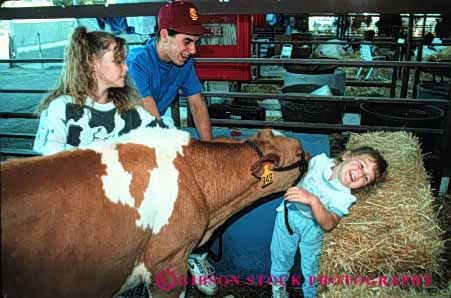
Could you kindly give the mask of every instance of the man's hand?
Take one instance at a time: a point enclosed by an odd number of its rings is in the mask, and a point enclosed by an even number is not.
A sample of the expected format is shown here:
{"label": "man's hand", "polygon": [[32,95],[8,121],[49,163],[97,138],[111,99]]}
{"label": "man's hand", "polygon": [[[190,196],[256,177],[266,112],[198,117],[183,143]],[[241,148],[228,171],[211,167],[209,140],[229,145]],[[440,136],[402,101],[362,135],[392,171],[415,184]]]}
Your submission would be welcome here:
{"label": "man's hand", "polygon": [[162,128],[169,128],[163,121],[162,119],[156,119],[152,121],[146,126],[149,127],[154,127],[158,126]]}

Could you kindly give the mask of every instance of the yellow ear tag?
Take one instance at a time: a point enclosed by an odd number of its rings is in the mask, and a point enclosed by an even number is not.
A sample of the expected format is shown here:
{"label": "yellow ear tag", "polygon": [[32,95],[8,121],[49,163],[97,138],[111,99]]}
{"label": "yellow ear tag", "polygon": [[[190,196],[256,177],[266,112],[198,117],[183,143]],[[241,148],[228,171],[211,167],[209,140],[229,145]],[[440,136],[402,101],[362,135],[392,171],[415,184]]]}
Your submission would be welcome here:
{"label": "yellow ear tag", "polygon": [[273,177],[272,172],[269,168],[269,165],[264,165],[264,170],[262,175],[261,176],[261,187],[263,188],[273,183]]}

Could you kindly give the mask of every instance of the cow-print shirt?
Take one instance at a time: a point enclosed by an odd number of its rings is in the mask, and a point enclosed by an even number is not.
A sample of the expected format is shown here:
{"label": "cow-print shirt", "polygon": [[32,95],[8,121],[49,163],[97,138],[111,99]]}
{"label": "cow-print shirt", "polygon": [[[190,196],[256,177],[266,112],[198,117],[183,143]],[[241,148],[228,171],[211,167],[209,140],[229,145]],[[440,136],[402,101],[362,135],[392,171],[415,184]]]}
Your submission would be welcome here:
{"label": "cow-print shirt", "polygon": [[100,141],[116,138],[137,128],[156,125],[155,118],[139,106],[122,113],[118,112],[113,102],[102,104],[96,103],[92,98],[88,97],[83,108],[76,104],[75,105],[72,97],[64,95],[53,100],[45,111],[41,114],[39,126],[33,148],[35,152],[45,155],[51,154]]}

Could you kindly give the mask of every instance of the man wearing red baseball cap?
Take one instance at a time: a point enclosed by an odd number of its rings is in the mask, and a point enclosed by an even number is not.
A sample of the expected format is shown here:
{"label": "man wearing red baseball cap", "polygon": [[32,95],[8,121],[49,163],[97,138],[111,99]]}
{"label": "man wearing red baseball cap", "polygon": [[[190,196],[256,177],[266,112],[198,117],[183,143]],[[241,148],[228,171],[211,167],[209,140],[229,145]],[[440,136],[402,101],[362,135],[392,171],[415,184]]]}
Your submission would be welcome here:
{"label": "man wearing red baseball cap", "polygon": [[158,21],[159,29],[171,29],[177,32],[190,35],[198,35],[209,34],[210,31],[202,26],[196,7],[191,2],[181,1],[177,1],[175,2],[166,4],[160,9],[158,17]]}
{"label": "man wearing red baseball cap", "polygon": [[184,1],[177,1],[165,4],[160,8],[158,16],[158,31],[155,39],[150,39],[145,47],[131,52],[127,61],[129,72],[142,96],[146,110],[170,127],[174,126],[169,107],[180,90],[183,96],[187,97],[196,128],[201,140],[211,140],[211,126],[207,108],[201,92],[202,86],[196,74],[191,57],[196,53],[196,43],[202,34],[211,32],[201,25],[200,19],[197,8],[190,2]]}
{"label": "man wearing red baseball cap", "polygon": [[[190,110],[193,116],[196,128],[201,140],[211,140],[211,126],[207,108],[201,92],[202,86],[196,74],[191,56],[196,53],[195,43],[199,40],[201,35],[211,32],[202,26],[197,9],[192,3],[185,1],[178,1],[165,4],[160,8],[158,16],[158,29],[156,38],[148,41],[146,46],[130,53],[127,63],[132,77],[143,98],[144,106],[151,114],[160,119],[169,127],[175,127],[171,116],[169,108],[179,91],[188,99]],[[214,296],[218,288],[214,279],[214,270],[207,260],[207,253],[193,254],[188,257],[188,267],[195,279],[197,288],[207,296]]]}

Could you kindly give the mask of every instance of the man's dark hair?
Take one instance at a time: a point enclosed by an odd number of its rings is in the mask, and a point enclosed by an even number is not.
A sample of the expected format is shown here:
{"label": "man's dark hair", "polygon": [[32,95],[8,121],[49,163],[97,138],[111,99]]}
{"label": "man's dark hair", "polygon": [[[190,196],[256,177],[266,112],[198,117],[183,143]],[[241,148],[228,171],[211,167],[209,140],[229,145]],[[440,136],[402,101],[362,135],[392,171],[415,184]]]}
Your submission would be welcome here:
{"label": "man's dark hair", "polygon": [[[178,34],[183,34],[183,33],[175,31],[174,29],[167,29],[168,31],[168,35],[170,36],[174,36]],[[160,33],[161,29],[160,28],[155,36],[155,38],[157,41],[160,40]],[[189,34],[189,35],[200,36],[200,35],[193,34]]]}
{"label": "man's dark hair", "polygon": [[[177,35],[175,34],[180,34],[180,33],[172,29],[167,29],[169,37],[170,35],[171,37]],[[160,39],[160,33],[161,29],[160,28],[157,32],[155,37],[157,41]]]}

